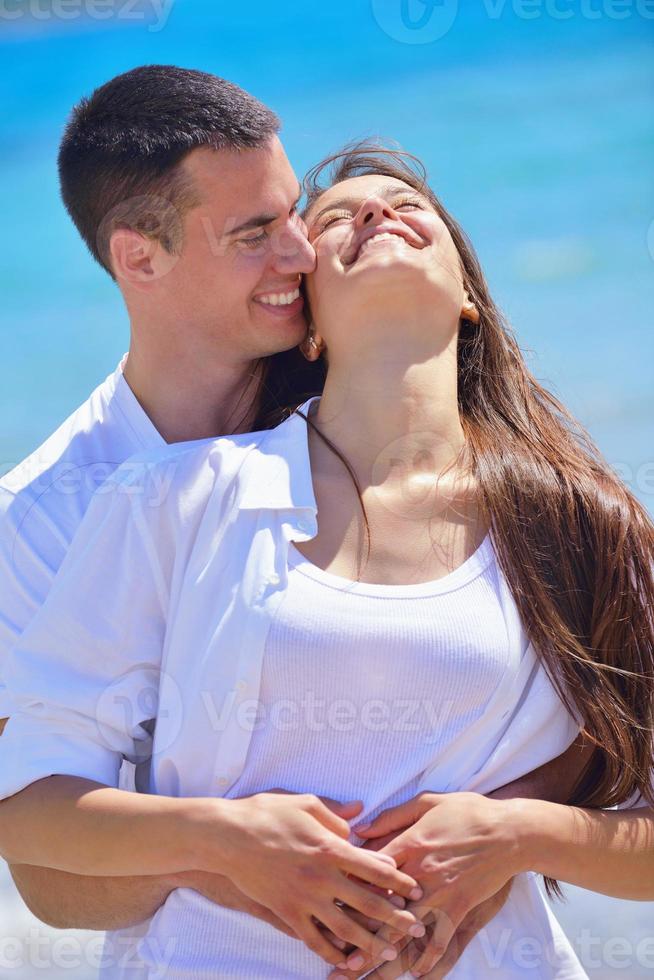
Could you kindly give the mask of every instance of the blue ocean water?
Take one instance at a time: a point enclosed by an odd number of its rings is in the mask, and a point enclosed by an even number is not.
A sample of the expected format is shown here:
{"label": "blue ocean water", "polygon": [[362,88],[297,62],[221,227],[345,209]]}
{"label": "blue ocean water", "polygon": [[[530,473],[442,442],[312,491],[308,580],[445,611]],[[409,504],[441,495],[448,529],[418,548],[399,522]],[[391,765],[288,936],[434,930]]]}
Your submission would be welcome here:
{"label": "blue ocean water", "polygon": [[[209,70],[236,81],[274,107],[284,120],[284,142],[299,176],[326,153],[356,137],[375,134],[394,138],[425,160],[436,191],[465,228],[477,248],[495,296],[508,315],[536,373],[575,412],[640,499],[654,512],[654,11],[646,0],[458,0],[333,0],[329,3],[197,0],[115,0],[108,20],[98,19],[103,6],[91,0],[0,0],[0,79],[2,86],[0,169],[3,233],[0,237],[0,473],[25,456],[112,370],[127,345],[127,319],[115,286],[87,254],[58,199],[55,162],[59,137],[72,103],[112,76],[141,63],[166,62]],[[652,905],[612,903],[577,892],[564,918],[570,932],[596,924],[601,936],[652,936]],[[653,961],[631,963],[629,977],[654,974]],[[591,975],[597,980],[615,974],[605,957]]]}

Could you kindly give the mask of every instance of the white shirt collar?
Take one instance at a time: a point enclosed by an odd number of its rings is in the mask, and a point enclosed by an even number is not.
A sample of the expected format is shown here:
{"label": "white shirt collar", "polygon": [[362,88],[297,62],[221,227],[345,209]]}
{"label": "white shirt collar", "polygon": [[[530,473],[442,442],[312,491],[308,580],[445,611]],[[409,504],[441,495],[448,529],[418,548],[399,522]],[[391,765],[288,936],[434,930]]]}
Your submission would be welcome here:
{"label": "white shirt collar", "polygon": [[[315,517],[317,508],[313,487],[308,442],[307,423],[299,414],[293,413],[289,418],[275,428],[266,432],[263,437],[244,462],[244,491],[239,505],[241,509],[307,510]],[[313,396],[298,408],[308,415],[310,407],[321,396]]]}

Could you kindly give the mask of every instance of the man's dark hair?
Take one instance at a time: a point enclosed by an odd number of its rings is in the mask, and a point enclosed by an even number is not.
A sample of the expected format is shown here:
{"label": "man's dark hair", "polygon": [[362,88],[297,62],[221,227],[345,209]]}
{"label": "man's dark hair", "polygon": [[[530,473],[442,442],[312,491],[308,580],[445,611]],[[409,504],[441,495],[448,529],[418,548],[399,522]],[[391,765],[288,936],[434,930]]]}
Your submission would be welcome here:
{"label": "man's dark hair", "polygon": [[186,210],[200,203],[196,190],[179,165],[194,148],[247,149],[262,146],[281,128],[279,118],[266,106],[234,84],[209,73],[164,65],[142,66],[115,77],[75,105],[60,146],[58,164],[62,198],[71,217],[94,258],[113,276],[109,253],[110,234],[118,227],[129,227],[160,241],[165,249],[174,254],[182,244],[182,218]]}

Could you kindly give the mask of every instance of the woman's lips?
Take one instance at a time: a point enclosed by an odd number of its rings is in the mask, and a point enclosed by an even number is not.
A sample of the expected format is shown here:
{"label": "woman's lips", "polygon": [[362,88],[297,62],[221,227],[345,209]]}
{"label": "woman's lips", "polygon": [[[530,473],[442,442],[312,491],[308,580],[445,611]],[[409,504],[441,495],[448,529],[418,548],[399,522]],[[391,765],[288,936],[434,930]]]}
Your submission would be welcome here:
{"label": "woman's lips", "polygon": [[363,240],[359,242],[353,257],[348,261],[344,261],[344,265],[349,266],[354,264],[359,258],[364,247],[369,243],[390,241],[394,238],[399,238],[402,242],[410,247],[417,248],[423,248],[425,244],[421,241],[412,239],[410,235],[402,230],[396,229],[382,228],[366,236]]}

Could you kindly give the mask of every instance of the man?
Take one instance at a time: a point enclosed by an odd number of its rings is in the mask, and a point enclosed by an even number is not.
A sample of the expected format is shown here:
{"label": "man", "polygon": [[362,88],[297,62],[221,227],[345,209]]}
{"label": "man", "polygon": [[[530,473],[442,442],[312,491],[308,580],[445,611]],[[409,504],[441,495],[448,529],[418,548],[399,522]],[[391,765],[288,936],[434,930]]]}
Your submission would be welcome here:
{"label": "man", "polygon": [[[264,359],[296,346],[307,332],[298,290],[301,275],[312,270],[315,259],[296,211],[300,188],[277,136],[279,122],[272,112],[234,85],[207,74],[166,66],[139,67],[110,81],[77,106],[64,136],[59,157],[62,198],[93,256],[115,280],[127,305],[131,331],[129,353],[120,366],[44,444],[0,483],[0,686],[3,659],[44,601],[93,494],[114,469],[136,453],[162,444],[246,431],[260,424],[266,402],[263,386],[275,387]],[[173,889],[185,883],[214,901],[261,917],[282,928],[269,911],[256,906],[224,877],[195,873],[167,878],[89,878],[22,866],[11,869],[22,896],[36,915],[59,927],[127,929],[125,939],[137,938],[136,924],[148,920]],[[534,779],[531,795],[524,784],[512,792],[535,796],[543,784]],[[0,688],[0,718],[10,714],[10,705]]]}

